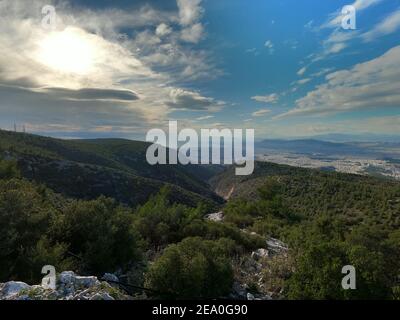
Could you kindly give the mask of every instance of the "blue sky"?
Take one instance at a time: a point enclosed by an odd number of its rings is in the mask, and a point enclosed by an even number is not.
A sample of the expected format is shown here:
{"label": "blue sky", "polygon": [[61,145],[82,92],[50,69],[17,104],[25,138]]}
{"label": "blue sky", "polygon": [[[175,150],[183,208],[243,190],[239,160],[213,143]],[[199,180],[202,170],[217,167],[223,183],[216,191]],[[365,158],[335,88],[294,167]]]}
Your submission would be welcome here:
{"label": "blue sky", "polygon": [[[121,0],[39,1],[5,0],[0,6],[1,27],[6,30],[0,38],[0,107],[2,128],[11,128],[13,123],[24,124],[29,131],[64,137],[117,136],[142,139],[149,128],[163,127],[168,120],[179,120],[182,127],[205,128],[255,128],[257,138],[292,138],[337,133],[364,135],[400,135],[400,0],[337,0],[333,1],[297,0],[165,0],[143,1]],[[40,24],[42,6],[50,2],[54,5],[59,18],[56,30],[46,31]],[[342,7],[351,4],[356,8],[357,30],[341,29]]]}

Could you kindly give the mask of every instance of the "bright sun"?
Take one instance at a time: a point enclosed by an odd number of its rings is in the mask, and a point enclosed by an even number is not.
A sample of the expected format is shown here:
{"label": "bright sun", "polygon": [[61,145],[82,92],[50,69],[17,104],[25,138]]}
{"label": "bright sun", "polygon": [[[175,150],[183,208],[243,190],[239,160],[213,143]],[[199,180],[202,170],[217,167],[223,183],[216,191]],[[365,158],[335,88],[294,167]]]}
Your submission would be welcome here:
{"label": "bright sun", "polygon": [[80,30],[78,29],[68,28],[61,32],[52,32],[39,42],[39,49],[37,53],[37,59],[43,64],[58,72],[69,73],[84,75],[90,73],[93,67],[95,58],[95,49],[93,44],[88,35]]}

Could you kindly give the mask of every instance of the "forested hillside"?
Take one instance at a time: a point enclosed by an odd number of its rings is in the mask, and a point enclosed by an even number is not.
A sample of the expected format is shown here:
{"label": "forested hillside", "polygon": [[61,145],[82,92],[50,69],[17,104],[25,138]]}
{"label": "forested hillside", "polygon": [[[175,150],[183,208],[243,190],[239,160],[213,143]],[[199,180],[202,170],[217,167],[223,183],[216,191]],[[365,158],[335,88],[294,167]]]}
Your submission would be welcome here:
{"label": "forested hillside", "polygon": [[[233,273],[230,258],[240,253],[249,252],[265,245],[263,240],[260,236],[245,234],[237,227],[207,220],[203,217],[209,212],[207,202],[198,201],[197,207],[187,206],[172,200],[171,194],[174,190],[167,186],[162,188],[158,194],[148,198],[145,204],[129,208],[120,204],[116,200],[102,196],[95,200],[82,200],[63,197],[44,186],[22,178],[15,161],[1,160],[0,168],[0,282],[15,280],[37,283],[42,276],[40,271],[43,265],[54,265],[57,270],[71,270],[83,274],[100,276],[106,272],[121,272],[130,284],[140,286],[147,285],[164,297],[184,297],[188,298],[221,297],[230,294],[233,278]],[[215,274],[212,288],[208,286],[209,273]],[[176,281],[177,277],[182,277],[181,281]],[[200,246],[205,248],[199,251]]]}
{"label": "forested hillside", "polygon": [[152,166],[146,162],[146,150],[149,144],[143,142],[118,139],[74,140],[63,140],[21,133],[17,133],[0,130],[0,155],[7,159],[15,159],[23,176],[30,180],[45,184],[57,192],[76,198],[89,199],[94,199],[102,195],[109,196],[123,203],[133,206],[145,202],[149,196],[156,194],[163,186],[169,185],[173,191],[170,196],[175,200],[195,207],[198,201],[207,201],[211,207],[221,203],[221,199],[210,190],[207,180],[219,167],[209,168],[205,166],[176,166],[172,165]]}
{"label": "forested hillside", "polygon": [[[271,279],[267,281],[273,290],[277,283],[285,298],[302,299],[399,298],[398,278],[400,271],[400,182],[369,177],[296,168],[268,163],[257,163],[254,175],[247,177],[236,177],[232,168],[213,178],[213,186],[221,196],[231,196],[224,210],[226,222],[259,234],[266,234],[281,239],[289,245],[291,255],[284,261],[279,261],[274,272],[267,274]],[[358,271],[358,290],[352,291],[341,290],[341,268],[346,265],[354,265]],[[276,277],[281,281],[270,281]]]}
{"label": "forested hillside", "polygon": [[[54,265],[58,271],[73,270],[78,274],[100,276],[107,272],[116,273],[127,283],[152,290],[138,293],[136,298],[226,298],[245,299],[252,297],[279,299],[399,299],[400,251],[400,183],[391,180],[298,168],[257,162],[254,174],[247,177],[235,177],[233,166],[215,175],[210,186],[190,172],[198,170],[211,175],[207,168],[163,169],[170,182],[147,178],[140,175],[155,174],[152,169],[135,161],[140,144],[122,140],[66,141],[2,132],[0,170],[0,282],[15,280],[37,283],[42,276],[40,272],[43,265]],[[341,286],[342,268],[351,264],[357,269],[357,290],[344,291]],[[104,179],[112,180],[111,192],[89,192],[92,182],[107,183]],[[123,186],[117,175],[124,179],[131,176],[135,184]],[[226,203],[218,202],[212,190],[229,199]],[[140,198],[128,201],[130,194],[140,194]],[[190,181],[194,184],[189,191],[183,186]],[[209,188],[205,194],[200,190]],[[221,211],[210,216],[217,209]]]}

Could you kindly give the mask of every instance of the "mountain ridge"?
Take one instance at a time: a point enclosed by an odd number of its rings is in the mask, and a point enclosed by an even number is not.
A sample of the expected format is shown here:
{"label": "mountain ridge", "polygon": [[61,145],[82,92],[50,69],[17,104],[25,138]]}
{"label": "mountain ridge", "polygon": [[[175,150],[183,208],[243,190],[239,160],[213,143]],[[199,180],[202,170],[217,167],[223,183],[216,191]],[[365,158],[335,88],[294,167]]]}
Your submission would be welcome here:
{"label": "mountain ridge", "polygon": [[[165,185],[171,185],[175,199],[192,206],[198,202],[205,201],[214,207],[223,201],[210,190],[206,180],[211,173],[207,167],[193,167],[161,165],[152,166],[148,164],[145,158],[145,152],[149,144],[144,142],[118,139],[63,140],[52,138],[0,130],[0,152],[7,158],[16,159],[23,176],[30,180],[45,184],[54,190],[72,197],[87,199],[92,199],[102,195],[109,196],[123,203],[134,206],[143,202],[151,195],[156,193]],[[203,181],[200,177],[204,177]]]}

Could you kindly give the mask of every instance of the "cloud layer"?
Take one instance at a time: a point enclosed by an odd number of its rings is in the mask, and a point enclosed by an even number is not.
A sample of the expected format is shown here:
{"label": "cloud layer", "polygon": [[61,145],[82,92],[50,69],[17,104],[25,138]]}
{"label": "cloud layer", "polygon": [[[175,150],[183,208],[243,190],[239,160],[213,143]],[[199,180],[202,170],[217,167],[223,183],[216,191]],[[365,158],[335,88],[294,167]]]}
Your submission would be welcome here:
{"label": "cloud layer", "polygon": [[[224,103],[202,95],[198,92],[185,89],[185,85],[191,86],[193,80],[219,75],[212,62],[210,53],[193,47],[205,36],[201,19],[204,11],[199,0],[177,0],[178,11],[167,11],[143,5],[134,10],[107,9],[95,10],[71,6],[68,1],[46,1],[2,0],[0,6],[0,88],[2,119],[0,126],[5,124],[12,119],[26,122],[35,126],[41,124],[50,128],[67,126],[70,120],[70,128],[85,127],[89,129],[117,127],[144,127],[162,123],[173,110],[197,110],[213,112],[222,108]],[[43,5],[54,4],[57,14],[57,25],[54,31],[44,29],[41,24]],[[133,30],[126,34],[126,28]]]}
{"label": "cloud layer", "polygon": [[315,90],[311,91],[304,97],[296,101],[296,107],[281,116],[312,114],[324,114],[370,108],[396,107],[400,108],[400,45],[391,49],[383,55],[375,59],[362,63],[358,64],[349,70],[343,70],[328,74],[326,77],[326,82],[318,86]]}

